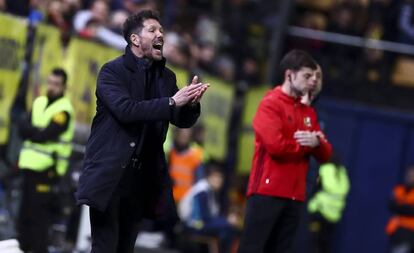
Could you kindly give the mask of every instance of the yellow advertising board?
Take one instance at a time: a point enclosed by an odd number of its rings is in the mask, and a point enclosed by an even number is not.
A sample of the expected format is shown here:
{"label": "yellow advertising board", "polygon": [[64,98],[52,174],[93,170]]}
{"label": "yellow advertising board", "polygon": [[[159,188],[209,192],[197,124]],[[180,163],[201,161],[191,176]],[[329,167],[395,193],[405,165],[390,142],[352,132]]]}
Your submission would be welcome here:
{"label": "yellow advertising board", "polygon": [[168,64],[167,63],[167,67],[172,70],[175,74],[176,75],[177,85],[179,89],[183,87],[189,83],[189,72],[186,70],[180,67],[175,66]]}
{"label": "yellow advertising board", "polygon": [[238,153],[237,170],[239,174],[248,174],[251,168],[254,151],[254,133],[252,125],[253,119],[256,113],[259,104],[265,93],[269,90],[269,86],[267,86],[250,89],[246,94],[244,108],[242,117],[242,121],[241,132],[239,138],[238,149]]}
{"label": "yellow advertising board", "polygon": [[207,75],[202,76],[202,82],[211,84],[209,88],[204,95],[203,99],[201,101],[201,113],[200,120],[205,127],[205,149],[210,156],[215,159],[222,160],[226,158],[228,141],[228,130],[230,122],[235,91],[233,83],[228,83],[220,79]]}
{"label": "yellow advertising board", "polygon": [[96,99],[95,95],[96,85],[96,79],[99,71],[103,64],[110,60],[120,56],[123,52],[96,43],[75,38],[73,38],[70,43],[69,47],[66,54],[66,67],[68,74],[68,93],[74,106],[76,122],[82,124],[89,124],[91,123],[96,110]]}
{"label": "yellow advertising board", "polygon": [[10,112],[11,107],[17,92],[22,73],[22,65],[24,58],[26,44],[27,30],[27,23],[25,20],[0,13],[0,73],[0,145],[3,145],[7,143],[9,136]]}
{"label": "yellow advertising board", "polygon": [[63,56],[62,49],[63,51],[60,35],[60,31],[55,27],[44,24],[38,24],[36,28],[32,59],[31,60],[32,65],[31,67],[29,87],[26,98],[27,104],[30,108],[33,101],[37,96],[45,94],[47,76],[51,73],[52,69],[58,67],[63,68]]}

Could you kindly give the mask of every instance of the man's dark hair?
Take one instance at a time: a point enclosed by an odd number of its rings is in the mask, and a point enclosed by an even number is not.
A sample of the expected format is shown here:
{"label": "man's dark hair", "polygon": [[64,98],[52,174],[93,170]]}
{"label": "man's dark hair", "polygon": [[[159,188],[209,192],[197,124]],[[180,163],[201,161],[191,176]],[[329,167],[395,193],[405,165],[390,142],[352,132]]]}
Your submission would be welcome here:
{"label": "man's dark hair", "polygon": [[62,77],[63,83],[66,87],[67,77],[67,75],[64,69],[60,68],[55,68],[52,70],[52,74],[58,76]]}
{"label": "man's dark hair", "polygon": [[281,61],[280,65],[281,73],[284,76],[285,71],[289,69],[295,71],[299,71],[301,68],[306,67],[313,69],[311,70],[316,70],[317,68],[317,62],[307,53],[305,51],[294,49],[289,52],[285,55]]}
{"label": "man's dark hair", "polygon": [[160,21],[159,15],[158,12],[150,10],[144,10],[140,12],[132,15],[127,18],[123,25],[123,34],[124,38],[128,44],[128,46],[131,42],[130,41],[130,35],[133,33],[140,33],[143,27],[143,24],[145,20],[150,19],[154,19],[158,21]]}

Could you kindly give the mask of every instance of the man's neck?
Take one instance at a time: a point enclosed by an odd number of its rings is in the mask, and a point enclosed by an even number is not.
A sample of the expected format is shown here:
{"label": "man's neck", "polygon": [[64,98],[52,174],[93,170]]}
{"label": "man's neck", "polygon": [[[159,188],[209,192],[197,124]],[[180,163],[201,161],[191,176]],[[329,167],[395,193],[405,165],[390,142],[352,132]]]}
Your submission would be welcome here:
{"label": "man's neck", "polygon": [[63,97],[63,94],[56,96],[49,96],[48,94],[47,98],[48,96],[48,105],[52,104],[54,102],[59,99]]}
{"label": "man's neck", "polygon": [[298,98],[300,95],[291,88],[291,84],[290,82],[286,80],[286,82],[285,80],[281,87],[282,92],[289,96],[294,98]]}
{"label": "man's neck", "polygon": [[132,52],[135,56],[136,58],[141,59],[145,62],[147,66],[151,66],[153,62],[153,60],[148,58],[143,55],[140,49],[132,45],[130,47]]}
{"label": "man's neck", "polygon": [[129,45],[130,48],[132,52],[136,57],[141,58],[143,57],[143,54],[141,50],[137,47],[133,45]]}

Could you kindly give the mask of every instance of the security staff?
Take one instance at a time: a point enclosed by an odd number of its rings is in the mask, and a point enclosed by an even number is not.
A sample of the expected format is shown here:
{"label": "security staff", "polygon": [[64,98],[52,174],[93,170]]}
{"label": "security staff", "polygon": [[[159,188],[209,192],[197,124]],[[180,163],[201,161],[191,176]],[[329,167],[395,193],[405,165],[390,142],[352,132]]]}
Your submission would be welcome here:
{"label": "security staff", "polygon": [[405,182],[401,184],[396,185],[393,191],[393,195],[389,204],[389,209],[393,215],[388,222],[386,229],[386,231],[390,238],[390,252],[393,253],[399,252],[403,253],[414,252],[414,165],[412,165],[407,168],[405,176]]}
{"label": "security staff", "polygon": [[68,166],[68,159],[71,153],[71,143],[74,133],[74,121],[73,108],[69,99],[64,94],[66,87],[67,75],[63,69],[55,68],[47,78],[47,96],[40,96],[34,100],[31,113],[29,119],[22,120],[19,129],[24,141],[20,154],[18,164],[23,177],[22,188],[22,196],[17,228],[18,232],[18,237],[22,250],[37,253],[47,253],[48,231],[50,225],[53,205],[52,197],[53,197],[52,191],[59,178],[66,173]]}
{"label": "security staff", "polygon": [[338,223],[342,216],[342,213],[346,203],[346,197],[349,191],[350,187],[349,179],[345,167],[339,163],[331,161],[320,166],[319,171],[319,188],[320,188],[310,200],[308,204],[308,210],[311,215],[309,227],[311,233],[313,246],[312,248],[314,253],[325,253],[330,252],[330,247],[335,224]]}

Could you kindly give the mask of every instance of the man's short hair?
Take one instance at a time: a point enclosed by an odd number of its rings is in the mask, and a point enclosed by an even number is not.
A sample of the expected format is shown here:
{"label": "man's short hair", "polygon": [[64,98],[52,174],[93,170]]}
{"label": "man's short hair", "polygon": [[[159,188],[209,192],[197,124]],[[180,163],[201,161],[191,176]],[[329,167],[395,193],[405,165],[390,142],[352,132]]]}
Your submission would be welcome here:
{"label": "man's short hair", "polygon": [[130,38],[131,34],[134,33],[140,33],[143,27],[143,24],[145,20],[150,19],[154,19],[158,21],[160,21],[159,15],[158,12],[150,10],[144,10],[140,12],[132,15],[127,18],[123,25],[123,34],[124,38],[128,44],[128,45],[131,43]]}
{"label": "man's short hair", "polygon": [[54,68],[51,73],[54,75],[62,77],[63,83],[66,87],[67,78],[67,75],[64,69],[60,68]]}
{"label": "man's short hair", "polygon": [[317,68],[317,62],[307,53],[305,51],[294,49],[289,52],[285,55],[281,61],[280,66],[281,72],[284,76],[285,71],[289,69],[295,71],[299,71],[301,68],[306,67],[313,69],[311,70],[316,70]]}

